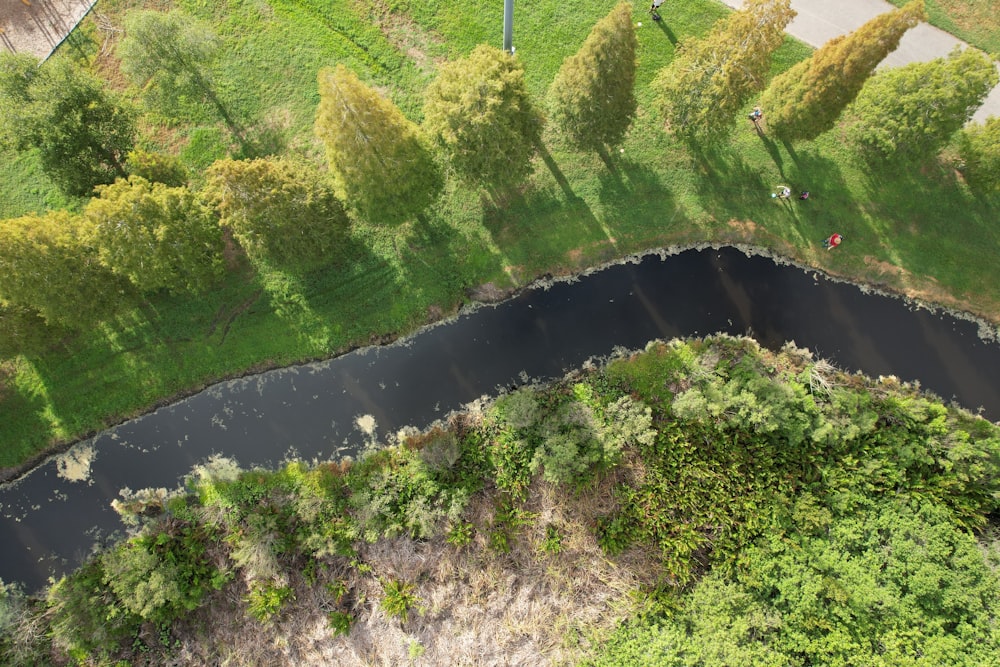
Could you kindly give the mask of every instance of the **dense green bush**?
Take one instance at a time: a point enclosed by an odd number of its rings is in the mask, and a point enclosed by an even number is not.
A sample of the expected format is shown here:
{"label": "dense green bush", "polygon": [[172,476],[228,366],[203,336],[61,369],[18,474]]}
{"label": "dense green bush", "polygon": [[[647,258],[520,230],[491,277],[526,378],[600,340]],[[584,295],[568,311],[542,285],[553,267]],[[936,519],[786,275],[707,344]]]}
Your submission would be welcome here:
{"label": "dense green bush", "polygon": [[[415,583],[375,572],[358,541],[405,535],[500,559],[538,558],[559,567],[580,546],[580,536],[549,516],[527,492],[540,480],[575,492],[566,507],[578,512],[609,484],[614,490],[584,521],[614,561],[626,549],[641,549],[651,585],[630,591],[636,613],[610,636],[593,636],[593,665],[941,665],[985,665],[1000,649],[995,623],[1000,607],[996,527],[982,552],[970,530],[989,528],[986,518],[1000,507],[1000,432],[995,424],[942,403],[891,377],[873,381],[840,372],[791,346],[772,354],[748,339],[722,337],[653,346],[642,354],[545,388],[521,389],[495,400],[479,421],[470,416],[343,464],[290,463],[275,471],[245,470],[220,457],[195,468],[183,493],[138,492],[115,504],[136,533],[53,585],[44,600],[27,601],[0,586],[0,657],[8,664],[41,664],[54,649],[82,663],[116,660],[159,629],[163,652],[176,621],[202,605],[208,594],[238,576],[240,612],[265,623],[277,619],[302,586],[325,587],[318,597],[333,633],[350,633],[367,576],[382,584],[381,610],[404,621],[420,604]],[[474,515],[465,511],[471,495],[484,488]]]}

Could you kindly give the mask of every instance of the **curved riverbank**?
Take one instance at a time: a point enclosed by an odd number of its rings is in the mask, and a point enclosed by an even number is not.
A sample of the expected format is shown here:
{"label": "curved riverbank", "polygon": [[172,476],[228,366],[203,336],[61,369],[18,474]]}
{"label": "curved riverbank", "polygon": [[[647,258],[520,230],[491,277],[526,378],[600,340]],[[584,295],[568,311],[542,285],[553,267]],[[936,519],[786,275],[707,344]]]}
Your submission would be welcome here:
{"label": "curved riverbank", "polygon": [[0,540],[5,546],[1,578],[35,585],[79,561],[94,541],[122,528],[110,505],[122,489],[173,488],[192,466],[215,454],[232,458],[244,466],[272,465],[286,457],[326,459],[345,455],[409,426],[421,427],[476,399],[524,382],[554,378],[619,349],[639,349],[651,340],[722,333],[750,334],[767,347],[778,348],[789,339],[846,369],[919,381],[922,386],[996,420],[1000,414],[1000,345],[982,339],[982,324],[879,294],[735,248],[701,249],[645,255],[575,277],[545,281],[500,304],[470,309],[388,346],[361,349],[334,359],[227,381],[92,438],[0,489]]}
{"label": "curved riverbank", "polygon": [[239,373],[214,379],[184,391],[176,393],[111,423],[105,428],[84,433],[73,439],[57,443],[27,459],[22,465],[0,468],[0,484],[13,482],[53,457],[64,453],[76,444],[95,437],[101,433],[193,396],[217,384],[254,376],[279,369],[332,360],[347,354],[374,346],[391,344],[421,334],[434,327],[451,323],[457,318],[472,313],[483,307],[493,306],[536,289],[545,289],[554,284],[572,282],[617,266],[637,263],[650,256],[664,258],[685,252],[713,249],[733,248],[750,256],[766,257],[778,264],[797,268],[829,280],[853,286],[866,293],[900,299],[909,306],[945,313],[952,317],[969,321],[977,326],[979,338],[987,342],[997,340],[999,327],[984,316],[960,309],[963,304],[955,298],[950,305],[926,300],[926,290],[908,293],[883,282],[873,284],[859,282],[854,276],[832,273],[828,267],[812,266],[764,247],[746,243],[725,244],[705,242],[652,249],[599,264],[576,273],[540,277],[519,288],[499,289],[489,284],[468,290],[467,295],[472,301],[461,304],[451,314],[440,313],[438,319],[413,331],[382,335],[366,344],[347,347],[328,356],[301,359],[292,364],[258,364]]}

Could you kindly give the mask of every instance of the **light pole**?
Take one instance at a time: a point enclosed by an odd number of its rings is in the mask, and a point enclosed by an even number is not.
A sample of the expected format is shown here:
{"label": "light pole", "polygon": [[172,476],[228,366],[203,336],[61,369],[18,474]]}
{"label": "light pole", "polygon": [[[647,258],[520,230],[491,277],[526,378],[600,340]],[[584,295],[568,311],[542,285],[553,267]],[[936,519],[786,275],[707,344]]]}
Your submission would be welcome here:
{"label": "light pole", "polygon": [[504,0],[503,38],[503,51],[513,54],[514,50],[512,42],[513,17],[514,5],[514,0]]}

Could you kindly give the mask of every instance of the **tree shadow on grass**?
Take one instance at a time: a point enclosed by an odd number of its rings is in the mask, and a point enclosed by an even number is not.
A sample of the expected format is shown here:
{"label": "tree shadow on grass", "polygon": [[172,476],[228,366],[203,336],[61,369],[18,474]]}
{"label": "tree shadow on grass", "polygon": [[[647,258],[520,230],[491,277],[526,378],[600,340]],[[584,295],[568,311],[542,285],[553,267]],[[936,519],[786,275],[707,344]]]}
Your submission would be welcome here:
{"label": "tree shadow on grass", "polygon": [[663,184],[658,174],[642,164],[625,159],[618,159],[615,170],[599,175],[601,185],[599,195],[606,227],[621,242],[636,242],[659,235],[664,229],[681,220],[678,206],[672,193]]}
{"label": "tree shadow on grass", "polygon": [[886,244],[894,248],[896,261],[905,269],[931,277],[961,292],[972,292],[987,288],[997,297],[992,281],[984,277],[995,274],[993,258],[1000,252],[1000,227],[995,223],[1000,217],[1000,210],[991,200],[976,197],[963,188],[953,168],[946,164],[930,161],[922,165],[894,163],[871,164],[866,169],[867,187],[870,193],[869,209],[875,219],[885,221]]}
{"label": "tree shadow on grass", "polygon": [[[744,155],[726,146],[710,146],[694,150],[700,175],[696,186],[703,206],[717,221],[753,222],[754,235],[762,227],[772,235],[798,243],[807,241],[818,244],[833,232],[840,230],[845,220],[859,219],[861,210],[851,196],[840,167],[833,161],[811,151],[800,152],[787,171],[780,171],[782,183],[770,182],[765,174],[767,170],[748,161]],[[778,185],[785,185],[792,190],[792,199],[785,200],[771,196]],[[809,200],[798,200],[798,194],[803,191],[810,191]],[[780,150],[772,141],[767,152]],[[762,245],[771,245],[767,238],[760,238]]]}
{"label": "tree shadow on grass", "polygon": [[570,269],[578,268],[582,259],[595,247],[609,242],[607,234],[585,201],[575,196],[567,198],[558,195],[550,188],[538,188],[510,194],[502,205],[483,207],[483,224],[499,249],[516,282],[532,278],[542,269],[560,266]]}
{"label": "tree shadow on grass", "polygon": [[[44,416],[47,409],[46,401],[41,395],[31,394],[19,387],[6,383],[5,378],[0,373],[0,383],[5,385],[0,391],[0,442],[4,443],[2,457],[0,457],[0,473],[9,468],[22,468],[24,464],[37,460],[39,454],[53,438],[52,424]],[[0,481],[6,481],[8,475],[0,475]]]}

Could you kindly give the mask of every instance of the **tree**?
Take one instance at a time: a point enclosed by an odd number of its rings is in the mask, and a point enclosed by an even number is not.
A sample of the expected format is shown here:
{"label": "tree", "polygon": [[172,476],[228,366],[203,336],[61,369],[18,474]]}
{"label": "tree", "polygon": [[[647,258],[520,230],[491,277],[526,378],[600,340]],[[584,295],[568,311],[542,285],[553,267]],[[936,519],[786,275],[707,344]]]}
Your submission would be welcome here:
{"label": "tree", "polygon": [[354,73],[341,64],[334,69],[323,68],[318,76],[320,98],[315,127],[317,136],[324,142],[337,196],[369,221],[397,225],[421,212],[437,198],[443,185],[442,175],[417,126],[405,118],[395,105],[361,82]]}
{"label": "tree", "polygon": [[127,155],[127,168],[130,175],[139,176],[149,181],[163,184],[174,187],[180,187],[186,185],[188,181],[188,174],[180,159],[173,155],[142,150],[134,150]]}
{"label": "tree", "polygon": [[0,56],[0,141],[16,150],[38,149],[43,170],[67,194],[77,196],[89,195],[94,186],[113,182],[115,178],[125,176],[125,157],[133,145],[135,130],[133,111],[105,89],[100,81],[68,61],[54,60],[39,68],[36,60],[30,57],[4,54]]}
{"label": "tree", "polygon": [[58,343],[59,339],[70,333],[66,328],[48,325],[35,309],[21,305],[8,303],[0,300],[0,359],[9,359],[22,354],[30,356],[39,355]]}
{"label": "tree", "polygon": [[424,127],[443,149],[458,174],[469,181],[499,190],[505,189],[523,180],[531,171],[531,158],[540,142],[542,120],[530,101],[524,78],[524,70],[518,58],[494,47],[479,44],[468,57],[442,65],[437,78],[427,89],[424,108]]}
{"label": "tree", "polygon": [[217,208],[221,216],[221,224],[232,229],[234,236],[254,262],[269,260],[281,264],[313,264],[328,258],[347,237],[350,223],[343,206],[335,196],[324,175],[313,167],[285,159],[259,159],[244,161],[227,159],[216,162],[207,172],[206,196]]}
{"label": "tree", "polygon": [[920,161],[937,154],[957,131],[969,120],[1000,78],[992,60],[981,52],[970,48],[965,50],[956,49],[948,57],[879,72],[863,87],[851,110],[855,119],[850,129],[851,136],[869,158],[886,159],[897,157]]}
{"label": "tree", "polygon": [[964,164],[962,170],[969,184],[982,190],[1000,193],[1000,117],[994,116],[989,118],[983,123],[974,124],[963,129],[959,134],[958,141],[959,151]]}
{"label": "tree", "polygon": [[789,0],[748,0],[744,9],[732,13],[717,23],[703,39],[692,39],[681,44],[673,61],[659,72],[653,84],[658,96],[658,102],[672,131],[689,139],[706,140],[718,137],[734,123],[737,113],[753,95],[762,90],[770,67],[771,55],[783,43],[785,27],[796,14],[790,7]]}
{"label": "tree", "polygon": [[761,98],[761,104],[768,116],[768,128],[784,140],[810,140],[831,129],[842,112],[855,98],[878,64],[897,47],[904,33],[925,18],[923,0],[914,0],[902,8],[877,16],[850,34],[834,38],[814,53],[811,58],[797,64],[773,80]]}
{"label": "tree", "polygon": [[91,200],[85,210],[88,238],[96,249],[99,261],[112,272],[127,279],[139,290],[145,292],[166,289],[176,292],[205,290],[221,274],[223,245],[220,231],[209,209],[189,190],[183,187],[170,187],[162,183],[152,183],[139,176],[133,176],[126,180],[119,180],[114,185],[98,187],[100,197]]}
{"label": "tree", "polygon": [[580,147],[604,152],[607,146],[614,146],[620,143],[635,114],[637,105],[634,93],[637,41],[632,19],[632,5],[623,1],[594,26],[581,48],[576,54],[565,59],[549,90],[549,96],[555,124],[562,130]]}
{"label": "tree", "polygon": [[52,211],[42,215],[32,215],[0,221],[0,299],[11,305],[33,309],[51,324],[80,328],[88,325],[111,313],[127,297],[126,285],[99,263],[96,252],[83,243],[83,223],[81,217],[64,211]]}
{"label": "tree", "polygon": [[131,10],[125,18],[125,36],[118,45],[116,52],[121,62],[121,69],[134,83],[141,87],[148,106],[162,110],[167,118],[176,115],[178,106],[191,101],[197,102],[207,97],[230,128],[238,135],[238,127],[217,95],[212,82],[210,67],[221,46],[221,41],[210,27],[178,11],[162,12],[151,10]]}

